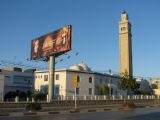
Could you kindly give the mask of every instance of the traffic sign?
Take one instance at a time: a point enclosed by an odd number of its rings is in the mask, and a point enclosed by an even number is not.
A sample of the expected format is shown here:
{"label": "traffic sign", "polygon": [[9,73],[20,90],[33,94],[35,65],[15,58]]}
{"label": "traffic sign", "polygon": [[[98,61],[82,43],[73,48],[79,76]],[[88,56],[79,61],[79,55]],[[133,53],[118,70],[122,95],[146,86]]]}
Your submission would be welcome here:
{"label": "traffic sign", "polygon": [[72,83],[74,88],[78,87],[77,86],[77,77],[78,79],[77,75],[73,75],[73,78]]}

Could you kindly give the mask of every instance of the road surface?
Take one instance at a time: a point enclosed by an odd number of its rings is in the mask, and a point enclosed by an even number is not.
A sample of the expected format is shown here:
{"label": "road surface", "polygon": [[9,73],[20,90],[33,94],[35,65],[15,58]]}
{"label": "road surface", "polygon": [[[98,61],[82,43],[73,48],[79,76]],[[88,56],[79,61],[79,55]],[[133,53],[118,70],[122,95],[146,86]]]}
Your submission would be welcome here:
{"label": "road surface", "polygon": [[15,117],[0,117],[0,120],[160,120],[160,108],[156,107],[152,107],[154,108],[139,108],[131,110],[124,110],[114,111],[100,112],[82,113],[63,114],[56,115],[42,116],[33,116]]}

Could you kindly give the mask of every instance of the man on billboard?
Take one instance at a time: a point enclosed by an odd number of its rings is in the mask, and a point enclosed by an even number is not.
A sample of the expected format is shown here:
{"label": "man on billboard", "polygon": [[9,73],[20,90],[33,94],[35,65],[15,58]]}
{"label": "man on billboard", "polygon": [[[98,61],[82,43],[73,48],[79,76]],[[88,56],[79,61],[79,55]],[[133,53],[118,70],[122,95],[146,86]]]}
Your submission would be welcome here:
{"label": "man on billboard", "polygon": [[70,29],[67,27],[63,27],[65,28],[60,29],[57,34],[56,47],[57,52],[62,52],[70,49]]}

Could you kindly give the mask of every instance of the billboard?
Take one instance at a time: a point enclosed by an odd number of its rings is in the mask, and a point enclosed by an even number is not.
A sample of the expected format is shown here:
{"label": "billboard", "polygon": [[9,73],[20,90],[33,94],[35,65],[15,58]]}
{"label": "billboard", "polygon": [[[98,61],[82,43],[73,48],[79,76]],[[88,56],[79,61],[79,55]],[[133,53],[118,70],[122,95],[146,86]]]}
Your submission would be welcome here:
{"label": "billboard", "polygon": [[31,45],[31,60],[37,60],[43,58],[45,58],[50,57],[48,56],[55,54],[53,55],[58,56],[70,50],[71,50],[71,38],[72,26],[70,25],[68,25],[55,31],[47,34],[45,35],[32,40]]}

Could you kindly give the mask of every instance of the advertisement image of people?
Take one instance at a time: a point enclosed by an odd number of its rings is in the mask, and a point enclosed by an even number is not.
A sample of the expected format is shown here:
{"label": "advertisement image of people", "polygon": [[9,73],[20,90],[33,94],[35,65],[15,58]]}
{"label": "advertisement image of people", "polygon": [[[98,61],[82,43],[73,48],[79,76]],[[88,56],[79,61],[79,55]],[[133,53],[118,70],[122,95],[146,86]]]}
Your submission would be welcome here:
{"label": "advertisement image of people", "polygon": [[72,29],[71,25],[67,25],[69,26],[66,26],[54,32],[52,32],[40,37],[33,40],[32,39],[31,54],[31,60],[37,60],[42,58],[49,57],[49,56],[55,54],[53,55],[58,56],[70,50],[71,50],[71,33]]}
{"label": "advertisement image of people", "polygon": [[54,35],[50,34],[46,36],[43,41],[42,50],[42,56],[45,57],[49,55],[53,52],[53,36]]}
{"label": "advertisement image of people", "polygon": [[33,50],[32,55],[33,59],[34,59],[38,58],[38,54],[39,44],[39,40],[34,40],[33,42],[32,40],[32,45],[33,49],[32,47]]}
{"label": "advertisement image of people", "polygon": [[71,36],[70,33],[71,35],[70,30],[68,27],[63,27],[65,28],[60,29],[57,34],[56,45],[56,50],[62,52],[67,50],[71,48],[70,47],[71,43],[69,42],[71,42],[70,39]]}

